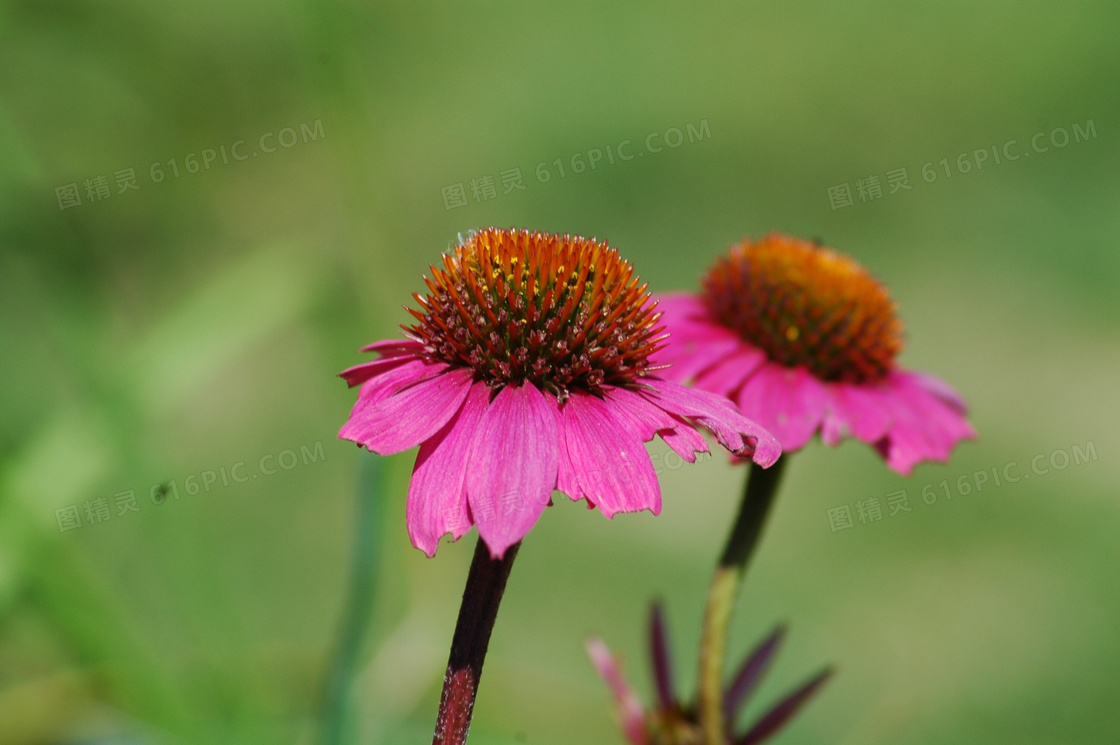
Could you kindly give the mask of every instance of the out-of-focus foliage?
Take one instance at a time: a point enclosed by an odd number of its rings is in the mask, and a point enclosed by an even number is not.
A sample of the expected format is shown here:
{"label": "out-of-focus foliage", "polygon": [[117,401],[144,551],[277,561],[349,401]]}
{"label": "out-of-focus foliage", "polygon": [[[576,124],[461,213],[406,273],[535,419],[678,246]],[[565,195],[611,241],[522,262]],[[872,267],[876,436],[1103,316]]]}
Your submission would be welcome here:
{"label": "out-of-focus foliage", "polygon": [[[335,2],[24,2],[0,6],[0,743],[308,743],[324,741],[324,708],[341,743],[420,742],[429,736],[473,535],[428,560],[408,544],[402,513],[412,454],[387,459],[376,478],[361,477],[372,456],[334,438],[355,397],[334,374],[364,358],[356,348],[394,333],[426,267],[463,231],[492,224],[595,235],[618,247],[656,291],[691,288],[708,262],[734,240],[774,229],[820,239],[856,257],[891,286],[909,333],[903,363],[950,379],[969,400],[981,439],[903,479],[860,444],[797,454],[747,585],[734,633],[735,655],[782,618],[794,632],[759,701],[770,700],[827,660],[840,668],[829,688],[782,737],[801,743],[1114,743],[1120,731],[1120,599],[1115,584],[1120,475],[1118,435],[1120,163],[1120,8],[1114,3],[798,4],[371,5]],[[663,460],[664,512],[607,519],[564,501],[546,513],[521,550],[491,645],[471,742],[555,744],[618,742],[606,692],[582,653],[583,637],[598,632],[627,656],[640,686],[643,639],[632,637],[652,596],[663,596],[677,628],[680,685],[691,688],[704,587],[744,476],[719,457],[693,467]],[[374,556],[365,605],[348,601],[353,556]],[[832,533],[826,510],[850,506],[855,527]],[[876,497],[883,519],[861,523],[857,503]],[[905,489],[911,511],[889,515],[886,495]],[[331,689],[328,679],[350,668],[353,684]],[[347,617],[365,633],[344,643]]]}

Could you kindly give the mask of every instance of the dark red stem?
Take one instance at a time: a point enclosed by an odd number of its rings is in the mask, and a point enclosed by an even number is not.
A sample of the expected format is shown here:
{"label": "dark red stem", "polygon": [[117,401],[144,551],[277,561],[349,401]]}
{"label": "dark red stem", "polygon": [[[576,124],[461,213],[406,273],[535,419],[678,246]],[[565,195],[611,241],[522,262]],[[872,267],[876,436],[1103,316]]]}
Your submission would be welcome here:
{"label": "dark red stem", "polygon": [[432,745],[462,745],[467,738],[483,665],[493,627],[509,574],[521,543],[511,546],[501,559],[492,559],[488,548],[479,537],[469,572],[450,652]]}

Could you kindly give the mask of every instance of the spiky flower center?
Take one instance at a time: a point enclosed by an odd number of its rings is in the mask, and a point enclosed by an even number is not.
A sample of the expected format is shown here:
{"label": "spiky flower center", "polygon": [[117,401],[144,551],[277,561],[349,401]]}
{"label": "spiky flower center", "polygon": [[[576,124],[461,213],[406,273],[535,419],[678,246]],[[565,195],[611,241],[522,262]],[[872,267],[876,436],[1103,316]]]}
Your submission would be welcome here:
{"label": "spiky flower center", "polygon": [[854,260],[811,242],[773,233],[757,242],[744,241],[732,247],[729,253],[719,259],[703,280],[704,299],[709,312],[721,323],[737,332],[742,339],[764,350],[772,361],[791,367],[802,365],[821,380],[859,383],[879,380],[891,369],[903,345],[902,328],[887,290]]}
{"label": "spiky flower center", "polygon": [[451,365],[472,368],[477,378],[496,386],[527,381],[564,399],[575,388],[599,393],[602,385],[628,386],[645,374],[649,356],[656,350],[663,335],[646,284],[640,284],[630,264],[604,242],[577,237],[490,228],[473,234],[443,258],[443,267],[431,266],[432,278],[424,278],[430,292],[427,296],[413,294],[421,309],[408,309],[419,323],[404,329],[428,348],[430,355]]}

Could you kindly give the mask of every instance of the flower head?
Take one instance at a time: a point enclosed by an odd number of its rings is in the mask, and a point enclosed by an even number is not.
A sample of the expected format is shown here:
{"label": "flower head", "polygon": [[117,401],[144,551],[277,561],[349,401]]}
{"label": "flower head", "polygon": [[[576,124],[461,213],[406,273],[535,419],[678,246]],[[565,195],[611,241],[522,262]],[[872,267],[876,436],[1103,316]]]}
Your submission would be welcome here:
{"label": "flower head", "polygon": [[[587,650],[594,666],[612,691],[619,724],[630,745],[702,745],[704,738],[696,706],[679,700],[674,685],[671,654],[662,606],[656,602],[651,608],[649,628],[650,665],[655,683],[656,705],[646,709],[623,675],[621,665],[599,638],[592,638],[587,643]],[[828,666],[779,701],[738,735],[733,732],[736,721],[769,668],[784,638],[785,628],[780,626],[747,655],[729,684],[722,691],[722,705],[727,726],[723,740],[734,745],[758,745],[776,734],[825,683],[835,671]]]}
{"label": "flower head", "polygon": [[411,542],[431,557],[444,533],[458,539],[474,524],[495,558],[526,535],[549,503],[554,488],[607,514],[644,510],[660,512],[660,491],[644,443],[657,435],[689,462],[709,447],[694,427],[709,429],[724,448],[768,467],[781,453],[776,440],[720,396],[688,388],[652,373],[651,357],[665,340],[655,302],[617,251],[594,239],[490,228],[470,235],[431,269],[427,295],[414,294],[418,307],[409,309],[416,322],[404,328],[406,339],[378,341],[362,349],[379,353],[379,359],[347,369],[341,375],[351,386],[362,385],[358,400],[340,435],[382,455],[420,446],[408,492],[407,521]]}
{"label": "flower head", "polygon": [[855,261],[818,244],[772,233],[757,242],[744,241],[732,247],[704,276],[701,293],[666,295],[659,300],[671,344],[657,351],[654,361],[671,365],[659,374],[736,400],[741,411],[773,432],[787,452],[803,447],[817,431],[830,446],[852,436],[876,447],[892,469],[907,474],[923,460],[946,460],[958,441],[975,437],[962,398],[947,384],[931,376],[901,369],[895,361],[903,346],[902,326],[886,288]]}

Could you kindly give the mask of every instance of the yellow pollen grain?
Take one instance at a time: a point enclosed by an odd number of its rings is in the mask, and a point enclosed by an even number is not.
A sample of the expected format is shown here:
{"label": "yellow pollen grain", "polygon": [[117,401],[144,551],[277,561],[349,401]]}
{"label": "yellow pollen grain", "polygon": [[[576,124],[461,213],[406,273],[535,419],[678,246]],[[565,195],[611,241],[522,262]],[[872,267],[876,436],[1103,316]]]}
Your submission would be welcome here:
{"label": "yellow pollen grain", "polygon": [[795,326],[790,326],[786,331],[785,335],[787,339],[792,342],[799,338],[800,333],[798,328]]}

